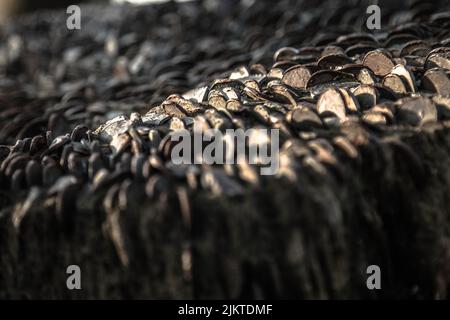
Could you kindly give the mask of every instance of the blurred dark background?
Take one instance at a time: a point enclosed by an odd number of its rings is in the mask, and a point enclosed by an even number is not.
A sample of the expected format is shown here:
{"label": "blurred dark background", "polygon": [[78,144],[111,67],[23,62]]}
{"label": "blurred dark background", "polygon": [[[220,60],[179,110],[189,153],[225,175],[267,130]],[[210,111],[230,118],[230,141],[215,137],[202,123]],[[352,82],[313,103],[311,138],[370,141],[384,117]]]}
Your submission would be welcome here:
{"label": "blurred dark background", "polygon": [[[122,2],[128,1],[132,3],[148,3],[153,2],[176,1],[174,0],[42,0],[38,1],[28,0],[0,0],[0,22],[4,21],[19,14],[26,13],[41,9],[63,8],[73,4],[88,3],[99,3]],[[406,3],[412,2],[416,2],[420,3],[422,1],[406,0],[345,0],[345,2],[357,2],[360,4],[366,2],[368,6],[369,4],[377,4],[382,8],[388,9],[399,8]],[[199,0],[209,6],[217,7],[218,5],[223,6],[231,5],[241,0]],[[317,0],[304,0],[303,3],[308,3],[308,6],[319,6],[325,1]],[[265,1],[269,4],[274,2],[271,0],[256,0],[257,1]],[[242,0],[242,1],[251,2],[255,0]],[[340,0],[336,0],[337,4]]]}

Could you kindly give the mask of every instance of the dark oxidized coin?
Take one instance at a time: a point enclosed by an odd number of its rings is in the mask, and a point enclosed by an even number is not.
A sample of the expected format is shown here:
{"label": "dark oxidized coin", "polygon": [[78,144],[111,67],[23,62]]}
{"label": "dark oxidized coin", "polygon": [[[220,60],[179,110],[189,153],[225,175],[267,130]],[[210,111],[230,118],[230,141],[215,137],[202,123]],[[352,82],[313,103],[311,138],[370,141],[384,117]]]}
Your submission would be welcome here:
{"label": "dark oxidized coin", "polygon": [[416,88],[415,81],[414,77],[411,71],[407,69],[404,65],[398,64],[392,69],[391,74],[399,75],[402,79],[407,85],[408,92],[412,92],[412,93],[416,92]]}
{"label": "dark oxidized coin", "polygon": [[347,110],[351,112],[358,112],[360,109],[359,103],[357,99],[355,97],[353,93],[349,89],[345,88],[339,88],[339,90],[343,99],[344,99],[345,105]]}
{"label": "dark oxidized coin", "polygon": [[101,154],[97,152],[92,154],[91,154],[88,160],[88,175],[89,179],[93,180],[95,176],[100,169],[104,167],[104,165]]}
{"label": "dark oxidized coin", "polygon": [[374,75],[373,72],[366,68],[364,68],[360,70],[357,76],[358,81],[362,84],[372,85],[376,83],[376,80]]}
{"label": "dark oxidized coin", "polygon": [[424,67],[427,71],[429,69],[438,67],[443,69],[450,70],[450,48],[437,48],[430,52],[426,59]]}
{"label": "dark oxidized coin", "polygon": [[0,145],[0,162],[2,162],[7,158],[10,153],[10,147],[8,146]]}
{"label": "dark oxidized coin", "polygon": [[335,68],[352,62],[352,60],[347,56],[343,53],[338,53],[340,54],[330,54],[324,55],[319,59],[317,63],[319,67],[329,69]]}
{"label": "dark oxidized coin", "polygon": [[362,109],[368,109],[372,107],[378,103],[379,96],[378,95],[378,91],[373,86],[367,85],[362,84],[354,89],[353,93],[358,101]]}
{"label": "dark oxidized coin", "polygon": [[300,130],[310,130],[314,128],[321,127],[322,123],[321,119],[313,111],[308,108],[301,107],[299,108],[295,108],[286,114],[286,120],[294,127]]}
{"label": "dark oxidized coin", "polygon": [[297,65],[290,68],[285,71],[283,75],[282,80],[283,83],[292,87],[302,89],[306,88],[308,81],[311,76],[310,70],[307,68],[301,65]]}
{"label": "dark oxidized coin", "polygon": [[392,59],[384,51],[378,50],[373,50],[375,51],[368,52],[363,59],[363,65],[370,69],[375,75],[380,76],[385,76],[391,71],[394,66]]}
{"label": "dark oxidized coin", "polygon": [[413,40],[403,45],[400,52],[400,56],[412,55],[425,56],[427,55],[430,50],[430,49],[426,43],[422,40]]}
{"label": "dark oxidized coin", "polygon": [[449,120],[450,118],[450,98],[448,97],[436,96],[432,98],[432,99],[436,106],[438,114],[438,119],[443,120]]}
{"label": "dark oxidized coin", "polygon": [[310,88],[317,85],[332,82],[340,82],[351,81],[355,80],[354,76],[351,74],[346,73],[338,71],[328,70],[320,70],[311,75],[311,76],[307,83],[307,87]]}
{"label": "dark oxidized coin", "polygon": [[384,102],[379,104],[378,104],[367,111],[369,111],[383,114],[385,116],[387,124],[388,123],[393,123],[395,119],[395,113],[394,115],[395,108],[393,103],[388,102]]}
{"label": "dark oxidized coin", "polygon": [[346,115],[346,106],[345,101],[342,96],[339,90],[335,88],[331,88],[322,93],[317,103],[317,110],[319,114],[324,115],[331,114],[336,116],[341,120],[345,119]]}
{"label": "dark oxidized coin", "polygon": [[19,192],[26,187],[26,183],[24,170],[22,169],[17,169],[19,170],[15,170],[11,178],[11,190],[14,192]]}
{"label": "dark oxidized coin", "polygon": [[362,120],[373,125],[384,125],[386,124],[386,120],[385,115],[379,112],[367,111],[362,116]]}
{"label": "dark oxidized coin", "polygon": [[397,117],[400,122],[405,123],[416,126],[422,125],[428,122],[433,122],[437,121],[437,111],[435,106],[433,102],[429,99],[422,97],[416,98],[405,98],[397,102]]}
{"label": "dark oxidized coin", "polygon": [[450,80],[446,74],[441,69],[437,68],[433,68],[426,71],[422,79],[422,85],[423,89],[436,93],[440,95],[450,95]]}
{"label": "dark oxidized coin", "polygon": [[225,194],[228,196],[236,196],[241,195],[244,191],[241,185],[236,181],[225,174],[224,171],[217,169],[212,169],[204,171],[201,177],[201,181],[202,187],[206,189],[211,191],[213,195],[218,196]]}
{"label": "dark oxidized coin", "polygon": [[43,184],[44,186],[49,187],[61,176],[62,172],[62,171],[59,166],[58,166],[54,164],[46,164],[48,165],[44,165],[43,172]]}
{"label": "dark oxidized coin", "polygon": [[370,51],[375,50],[377,46],[365,43],[357,43],[359,44],[355,44],[349,47],[345,50],[345,54],[350,57],[353,57],[359,55],[363,55]]}
{"label": "dark oxidized coin", "polygon": [[382,85],[395,93],[400,94],[406,94],[408,91],[408,86],[406,82],[399,76],[395,74],[388,74],[383,78]]}
{"label": "dark oxidized coin", "polygon": [[274,53],[273,60],[275,62],[282,61],[291,59],[299,53],[298,49],[297,49],[290,47],[284,47],[279,49]]}

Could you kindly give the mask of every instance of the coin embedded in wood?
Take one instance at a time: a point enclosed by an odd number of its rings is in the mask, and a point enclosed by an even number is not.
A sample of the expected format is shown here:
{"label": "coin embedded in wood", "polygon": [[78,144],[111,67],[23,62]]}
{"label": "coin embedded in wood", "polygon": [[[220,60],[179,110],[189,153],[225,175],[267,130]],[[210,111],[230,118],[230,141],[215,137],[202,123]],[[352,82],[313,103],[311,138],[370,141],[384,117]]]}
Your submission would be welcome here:
{"label": "coin embedded in wood", "polygon": [[394,74],[388,74],[383,78],[382,83],[383,86],[398,94],[405,94],[407,93],[409,88],[408,85],[404,79],[398,75]]}
{"label": "coin embedded in wood", "polygon": [[319,114],[323,115],[332,114],[341,119],[345,119],[346,115],[346,106],[345,101],[342,96],[339,90],[335,88],[331,88],[322,93],[317,103],[317,110]]}
{"label": "coin embedded in wood", "polygon": [[450,95],[450,80],[448,76],[441,69],[437,68],[433,68],[426,71],[423,76],[422,81],[422,86],[425,90],[430,91],[436,93],[440,95]]}
{"label": "coin embedded in wood", "polygon": [[306,86],[310,77],[311,77],[311,73],[308,68],[304,67],[305,66],[297,65],[299,66],[294,66],[286,70],[283,75],[282,80],[283,83],[290,86],[294,88],[298,88],[302,89],[306,88]]}
{"label": "coin embedded in wood", "polygon": [[394,65],[392,59],[384,51],[378,50],[368,52],[363,59],[363,65],[370,69],[375,75],[380,76],[385,76],[390,73]]}
{"label": "coin embedded in wood", "polygon": [[292,124],[292,126],[301,130],[311,130],[322,126],[322,122],[316,113],[309,109],[304,107],[295,108],[287,113],[286,118],[288,122]]}
{"label": "coin embedded in wood", "polygon": [[397,114],[398,120],[402,123],[411,124],[409,125],[419,126],[429,122],[433,122],[437,121],[437,111],[435,106],[433,102],[429,99],[422,97],[416,98],[407,98],[397,101]]}
{"label": "coin embedded in wood", "polygon": [[368,109],[372,107],[378,103],[379,97],[377,89],[375,87],[368,85],[363,84],[353,89],[352,91],[362,109]]}

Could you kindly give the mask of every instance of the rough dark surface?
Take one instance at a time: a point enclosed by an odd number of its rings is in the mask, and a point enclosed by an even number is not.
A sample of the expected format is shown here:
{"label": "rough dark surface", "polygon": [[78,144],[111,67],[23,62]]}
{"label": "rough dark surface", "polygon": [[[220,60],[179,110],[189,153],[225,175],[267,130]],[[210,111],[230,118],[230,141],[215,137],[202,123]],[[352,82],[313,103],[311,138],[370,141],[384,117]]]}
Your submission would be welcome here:
{"label": "rough dark surface", "polygon": [[[382,8],[382,31],[364,31],[366,5],[360,3],[340,5],[328,0],[319,6],[308,1],[256,2],[249,6],[237,1],[226,1],[214,6],[202,2],[161,4],[143,7],[83,7],[83,30],[67,31],[64,12],[44,11],[16,20],[1,30],[0,67],[0,298],[236,298],[298,298],[302,299],[389,298],[447,299],[450,285],[450,99],[449,94],[450,46],[450,14],[444,13],[448,3],[409,2],[397,7],[394,1]],[[280,129],[280,170],[276,176],[259,176],[257,166],[188,166],[174,169],[168,155],[171,145],[163,138],[198,121],[215,129],[264,127]],[[82,269],[82,291],[66,289],[66,266],[76,264]],[[366,268],[374,263],[382,269],[382,290],[368,290]],[[189,101],[186,91],[206,86],[206,97]],[[224,88],[235,91],[240,109],[232,108]],[[284,76],[299,65],[309,69],[298,78]],[[126,128],[105,132],[111,118]],[[357,90],[374,90],[373,102]],[[365,48],[349,50],[354,40]],[[242,72],[238,79],[228,77],[235,70]],[[153,122],[162,115],[168,119],[160,123]],[[313,47],[309,56],[303,48]]]}

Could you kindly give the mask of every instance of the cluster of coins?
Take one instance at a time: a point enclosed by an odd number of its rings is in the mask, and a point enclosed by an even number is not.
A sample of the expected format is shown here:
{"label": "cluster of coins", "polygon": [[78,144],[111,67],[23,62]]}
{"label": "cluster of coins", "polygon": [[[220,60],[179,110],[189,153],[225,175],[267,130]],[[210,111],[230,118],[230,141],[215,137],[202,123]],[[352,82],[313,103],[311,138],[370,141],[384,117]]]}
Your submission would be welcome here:
{"label": "cluster of coins", "polygon": [[[32,215],[53,213],[65,234],[76,234],[85,219],[99,219],[122,266],[133,269],[140,262],[139,254],[155,256],[158,249],[143,254],[142,242],[153,239],[143,229],[149,219],[163,228],[172,223],[173,256],[160,258],[166,262],[179,257],[179,265],[166,267],[189,284],[191,292],[176,286],[172,291],[151,295],[204,296],[209,289],[195,267],[205,245],[197,212],[200,205],[207,206],[225,201],[230,211],[241,201],[246,205],[266,194],[274,214],[300,204],[291,193],[272,189],[277,182],[293,189],[308,189],[306,173],[329,183],[330,192],[355,163],[370,163],[366,151],[387,146],[399,150],[417,185],[422,186],[427,173],[423,160],[404,139],[425,132],[439,132],[447,142],[450,114],[450,13],[433,13],[433,5],[413,3],[408,10],[386,12],[394,20],[412,20],[377,32],[355,32],[352,26],[364,12],[344,5],[324,16],[332,4],[329,0],[318,10],[305,1],[299,18],[291,1],[282,1],[268,8],[266,2],[238,3],[229,1],[224,7],[210,8],[198,2],[160,4],[142,8],[127,7],[121,19],[116,18],[122,7],[103,9],[93,6],[80,34],[68,36],[56,26],[63,19],[55,13],[36,14],[6,29],[6,44],[0,48],[0,101],[3,105],[0,111],[0,180],[0,209],[6,234],[19,230],[26,219],[39,223]],[[278,129],[280,133],[280,168],[274,176],[261,177],[257,166],[244,163],[236,165],[173,165],[171,151],[175,145],[172,135],[181,129],[191,130],[196,124],[201,128],[218,130],[259,128]],[[291,288],[287,278],[277,289],[280,296],[296,294],[319,297],[340,295],[344,283],[331,275],[331,280],[311,284],[314,288]],[[225,287],[217,290],[231,297],[258,295],[227,278]],[[331,224],[338,248],[345,247],[340,222]],[[342,271],[328,268],[311,270],[317,277],[324,273],[337,274]],[[42,28],[56,38],[44,40],[37,35]],[[319,21],[324,28],[310,35]],[[158,218],[156,213],[163,211],[171,217]],[[20,257],[5,259],[19,265]],[[293,236],[292,241],[301,246],[301,240]],[[270,295],[270,289],[264,288],[262,296]],[[253,216],[258,210],[244,209]],[[239,13],[243,6],[249,6],[245,13]],[[144,224],[145,211],[151,213]],[[279,200],[285,196],[285,207]],[[169,277],[159,281],[175,281]],[[57,233],[47,225],[48,232]],[[67,243],[75,241],[68,236]]]}

